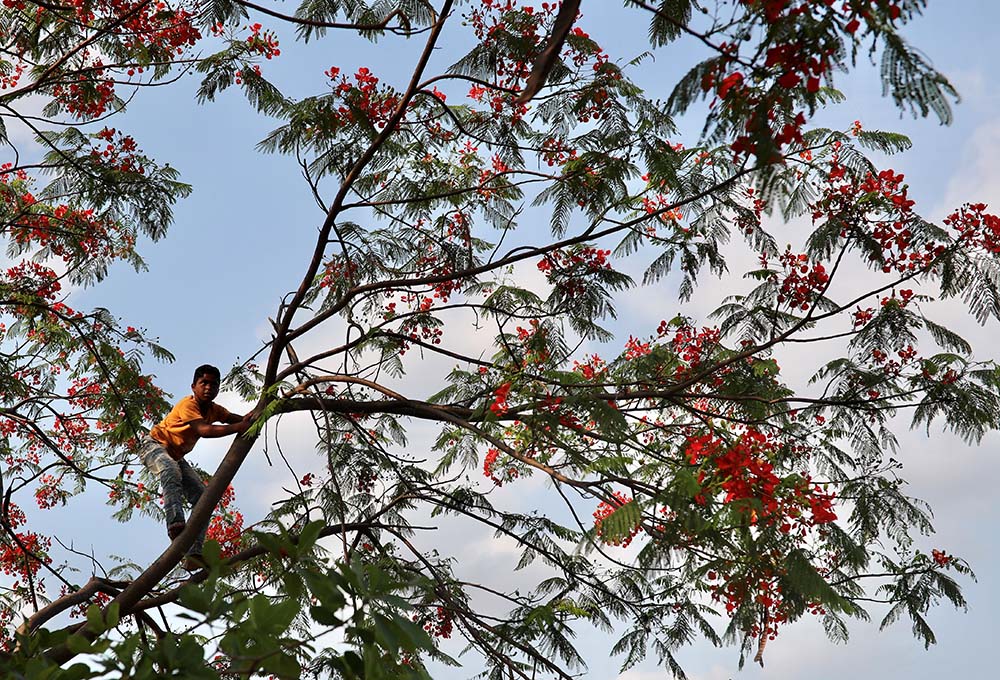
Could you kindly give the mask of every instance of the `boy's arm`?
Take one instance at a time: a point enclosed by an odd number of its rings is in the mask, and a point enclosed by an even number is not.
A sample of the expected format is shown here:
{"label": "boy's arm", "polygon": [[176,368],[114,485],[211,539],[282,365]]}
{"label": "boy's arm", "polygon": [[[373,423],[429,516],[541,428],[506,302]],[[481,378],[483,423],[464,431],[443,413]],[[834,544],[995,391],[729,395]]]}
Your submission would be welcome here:
{"label": "boy's arm", "polygon": [[252,419],[240,416],[238,422],[228,422],[225,424],[212,424],[202,420],[192,421],[190,424],[191,428],[202,438],[217,438],[227,436],[234,434],[241,434],[247,431],[252,423]]}

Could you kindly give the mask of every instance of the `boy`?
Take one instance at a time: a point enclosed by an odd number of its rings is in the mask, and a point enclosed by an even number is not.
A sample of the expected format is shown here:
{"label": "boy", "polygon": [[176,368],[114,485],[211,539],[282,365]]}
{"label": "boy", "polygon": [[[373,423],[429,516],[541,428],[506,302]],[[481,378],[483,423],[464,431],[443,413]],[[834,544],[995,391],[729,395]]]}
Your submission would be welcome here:
{"label": "boy", "polygon": [[[183,458],[192,449],[200,437],[215,438],[244,433],[252,423],[254,415],[240,416],[231,413],[213,401],[220,390],[220,370],[212,365],[201,365],[195,371],[192,386],[192,394],[181,399],[163,420],[150,431],[141,444],[140,453],[143,464],[159,479],[163,496],[168,538],[172,540],[179,536],[185,527],[182,497],[193,507],[204,491],[204,483],[192,467]],[[202,566],[201,552],[205,536],[204,529],[189,549],[183,567],[192,572]]]}

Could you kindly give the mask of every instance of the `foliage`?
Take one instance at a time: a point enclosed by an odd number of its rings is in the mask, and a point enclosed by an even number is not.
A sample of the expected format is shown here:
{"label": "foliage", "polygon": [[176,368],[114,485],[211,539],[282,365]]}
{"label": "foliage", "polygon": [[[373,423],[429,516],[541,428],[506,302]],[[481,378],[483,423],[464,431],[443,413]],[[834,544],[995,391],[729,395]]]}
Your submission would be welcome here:
{"label": "foliage", "polygon": [[[690,59],[696,43],[705,55],[671,89],[645,92],[641,64],[611,57],[556,2],[530,7],[513,0],[306,0],[291,14],[239,0],[87,0],[65,4],[5,0],[0,16],[1,120],[31,129],[45,153],[36,163],[16,154],[0,173],[0,220],[12,263],[0,279],[3,449],[2,566],[7,575],[0,615],[8,635],[3,670],[32,677],[388,677],[426,677],[433,664],[459,663],[445,654],[453,635],[467,643],[465,663],[489,677],[568,677],[586,663],[573,638],[580,625],[618,631],[614,649],[626,669],[652,652],[671,673],[684,676],[674,654],[697,637],[734,644],[758,661],[782,627],[812,614],[837,641],[872,599],[889,605],[882,625],[907,616],[921,642],[935,640],[924,614],[939,601],[965,606],[955,575],[969,575],[965,561],[939,550],[923,553],[914,538],[931,530],[929,509],[902,491],[892,430],[900,413],[976,441],[998,421],[1000,375],[960,337],[930,316],[932,298],[958,298],[980,323],[1000,317],[1000,220],[979,204],[961,206],[940,225],[921,218],[900,174],[873,166],[864,153],[903,151],[909,140],[886,132],[810,128],[809,117],[839,96],[833,80],[862,54],[881,54],[885,90],[903,109],[949,121],[954,91],[899,31],[925,4],[920,0],[730,0],[703,14],[689,0],[625,1],[621,13],[648,21],[648,50]],[[42,509],[104,484],[119,515],[158,511],[154,496],[127,465],[140,435],[167,406],[142,361],[168,353],[104,309],[82,314],[66,305],[62,284],[96,284],[117,259],[142,268],[135,244],[164,236],[174,203],[189,192],[174,169],[145,156],[129,133],[106,126],[130,98],[187,70],[195,71],[205,103],[236,87],[255,111],[279,121],[258,148],[296,158],[320,208],[315,252],[273,317],[274,337],[228,375],[228,385],[259,405],[256,429],[235,441],[182,535],[156,562],[78,584],[69,579],[50,537],[30,531],[22,508],[31,494]],[[294,491],[253,531],[245,531],[229,486],[261,428],[306,415],[315,427],[316,456]],[[397,86],[367,68],[311,74],[312,95],[292,98],[267,70],[288,27],[303,41],[335,41],[344,33],[419,49],[409,79]],[[426,516],[445,527],[476,525],[517,546],[525,580],[518,589],[467,581],[450,555],[423,545]],[[723,274],[743,250],[757,261],[709,320],[678,316],[673,302],[654,329],[616,318],[623,294],[651,291],[687,300],[706,276]],[[209,523],[219,552],[183,586],[168,577],[198,528]],[[709,101],[703,134],[694,146],[678,143],[675,122]],[[783,377],[782,353],[803,342],[820,361]],[[542,507],[524,507],[510,487],[541,493],[528,477],[545,479]],[[178,633],[166,630],[146,612],[166,608],[186,622]],[[474,44],[450,65],[439,64],[438,47]],[[87,619],[50,632],[44,626],[73,609]],[[429,452],[412,444],[430,426],[437,432]],[[794,219],[812,221],[806,239],[785,228]],[[45,100],[43,117],[27,114],[29,96]],[[53,579],[63,588],[46,604]]]}

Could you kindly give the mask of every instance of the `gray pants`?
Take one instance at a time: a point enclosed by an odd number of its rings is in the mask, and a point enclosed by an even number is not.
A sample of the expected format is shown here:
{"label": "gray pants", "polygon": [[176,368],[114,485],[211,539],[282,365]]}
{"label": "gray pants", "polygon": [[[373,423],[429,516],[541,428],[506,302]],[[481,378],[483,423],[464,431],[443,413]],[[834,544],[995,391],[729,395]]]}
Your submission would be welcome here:
{"label": "gray pants", "polygon": [[[203,493],[205,486],[200,477],[184,459],[176,460],[169,455],[163,445],[149,437],[145,437],[141,445],[140,454],[143,465],[159,478],[164,501],[164,512],[167,525],[186,521],[181,500],[186,499],[193,508]],[[189,549],[187,554],[201,554],[205,537],[206,526]]]}

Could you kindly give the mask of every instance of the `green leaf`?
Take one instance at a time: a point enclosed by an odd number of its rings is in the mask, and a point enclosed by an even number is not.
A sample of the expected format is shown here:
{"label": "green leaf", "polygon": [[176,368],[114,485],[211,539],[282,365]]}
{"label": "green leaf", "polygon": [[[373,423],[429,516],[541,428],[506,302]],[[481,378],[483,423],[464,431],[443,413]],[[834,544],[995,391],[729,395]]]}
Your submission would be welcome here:
{"label": "green leaf", "polygon": [[884,48],[881,66],[881,74],[883,82],[883,94],[889,94],[900,109],[909,109],[914,115],[919,114],[925,117],[933,112],[942,124],[950,124],[952,120],[951,99],[958,101],[958,93],[943,75],[935,69],[921,53],[906,43],[900,35],[894,32],[886,32],[884,36]]}
{"label": "green leaf", "polygon": [[274,674],[277,678],[290,680],[300,678],[302,674],[301,666],[295,658],[286,652],[277,652],[266,657],[261,664],[261,672]]}
{"label": "green leaf", "polygon": [[108,627],[106,623],[100,606],[96,604],[91,604],[86,611],[86,616],[88,624],[88,630],[95,633],[103,633]]}
{"label": "green leaf", "polygon": [[685,468],[675,471],[672,483],[673,487],[682,497],[689,498],[693,498],[701,492],[702,488],[695,475],[691,470]]}
{"label": "green leaf", "polygon": [[676,39],[682,34],[682,29],[687,25],[691,18],[692,0],[661,0],[653,15],[650,23],[649,32],[650,43],[654,46],[663,46]]}
{"label": "green leaf", "polygon": [[309,523],[305,525],[300,533],[298,541],[298,546],[301,553],[308,552],[315,544],[326,524],[324,521],[318,520]]}
{"label": "green leaf", "polygon": [[765,360],[755,360],[752,365],[752,369],[755,376],[760,377],[772,377],[776,375],[781,371],[776,360],[772,359],[767,359]]}
{"label": "green leaf", "polygon": [[336,611],[321,605],[313,605],[309,610],[311,617],[318,623],[325,626],[329,626],[339,628],[343,626],[345,621],[336,616]]}
{"label": "green leaf", "polygon": [[178,594],[178,600],[181,605],[193,611],[203,613],[208,612],[211,608],[212,604],[211,599],[207,592],[200,586],[196,584],[190,584],[183,587]]}
{"label": "green leaf", "polygon": [[856,607],[848,600],[839,595],[815,569],[802,550],[796,549],[789,552],[784,562],[787,580],[793,589],[808,601],[818,601],[823,603],[826,607],[837,610],[848,615],[854,614]]}
{"label": "green leaf", "polygon": [[120,606],[118,602],[111,602],[107,607],[104,613],[106,624],[110,628],[116,627],[120,620],[119,612]]}
{"label": "green leaf", "polygon": [[912,141],[906,135],[890,132],[862,130],[857,136],[858,142],[867,148],[887,154],[891,154],[901,152],[908,150],[912,147]]}
{"label": "green leaf", "polygon": [[600,522],[600,534],[603,541],[614,543],[620,542],[632,535],[642,518],[640,504],[636,500],[631,500],[619,506]]}

